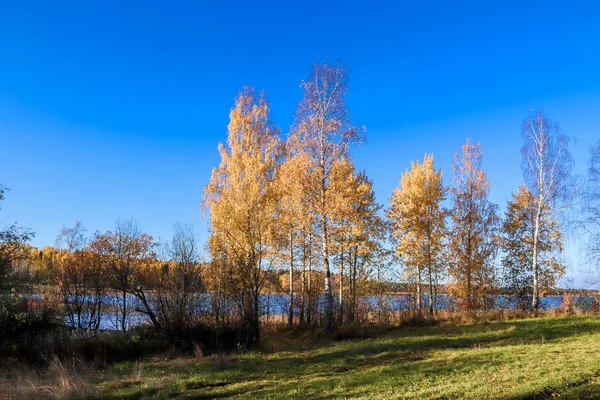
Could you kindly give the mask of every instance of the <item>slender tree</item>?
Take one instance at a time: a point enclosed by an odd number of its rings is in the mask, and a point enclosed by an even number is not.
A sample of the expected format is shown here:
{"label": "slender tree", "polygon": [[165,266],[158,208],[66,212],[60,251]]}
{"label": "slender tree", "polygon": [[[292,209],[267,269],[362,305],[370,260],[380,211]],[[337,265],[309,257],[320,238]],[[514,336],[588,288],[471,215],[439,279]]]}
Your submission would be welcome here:
{"label": "slender tree", "polygon": [[[364,171],[356,172],[354,165],[345,159],[335,164],[333,169],[329,202],[332,206],[332,222],[331,227],[332,249],[335,253],[338,266],[338,281],[339,287],[338,296],[338,318],[340,325],[345,319],[353,319],[356,308],[358,275],[359,271],[363,273],[370,260],[368,253],[375,252],[380,239],[383,235],[381,219],[378,214],[381,208],[375,201],[373,185]],[[349,296],[349,301],[346,301],[346,288]]]}
{"label": "slender tree", "polygon": [[583,227],[587,236],[587,246],[586,250],[587,258],[590,264],[597,269],[600,269],[600,140],[591,149],[586,187],[583,196],[583,203],[582,215],[584,216]]}
{"label": "slender tree", "polygon": [[55,281],[62,295],[69,325],[75,329],[97,331],[100,327],[108,277],[104,265],[90,246],[85,235],[85,229],[80,222],[76,222],[74,226],[70,228],[63,226],[56,241],[56,248],[62,250],[57,253]]}
{"label": "slender tree", "polygon": [[526,186],[533,196],[535,210],[534,217],[532,256],[531,260],[532,280],[532,307],[537,311],[539,307],[540,279],[539,272],[540,232],[544,229],[542,221],[550,221],[554,218],[545,214],[556,214],[559,210],[559,206],[569,199],[572,193],[571,178],[572,159],[567,147],[569,140],[562,132],[559,125],[548,120],[542,111],[537,111],[524,121],[522,129],[522,135],[524,142],[522,149],[522,166]]}
{"label": "slender tree", "polygon": [[278,170],[276,186],[279,200],[277,205],[278,221],[281,228],[278,230],[281,246],[285,248],[283,257],[288,262],[289,270],[288,278],[289,292],[288,324],[292,325],[294,318],[294,265],[304,257],[295,254],[301,251],[300,247],[303,233],[306,228],[311,229],[308,219],[310,219],[309,210],[306,200],[307,184],[307,156],[301,155],[290,156],[286,159]]}
{"label": "slender tree", "polygon": [[136,310],[147,315],[155,326],[160,326],[158,321],[150,306],[140,279],[148,265],[156,259],[154,251],[156,244],[151,236],[142,232],[136,221],[132,220],[118,220],[114,231],[108,231],[104,234],[96,233],[92,246],[93,251],[100,256],[110,272],[112,287],[120,293],[120,300],[118,301],[117,328],[123,331],[128,330],[130,311],[132,306],[129,294],[137,297],[142,307]]}
{"label": "slender tree", "polygon": [[161,326],[176,334],[180,329],[190,325],[198,314],[204,289],[202,278],[202,263],[200,262],[199,245],[192,225],[175,224],[173,238],[161,246],[162,258],[151,265],[145,276],[148,285],[154,289],[151,304]]}
{"label": "slender tree", "polygon": [[325,273],[325,333],[331,332],[333,326],[333,300],[331,284],[330,251],[330,230],[332,205],[328,202],[333,165],[344,158],[350,159],[350,146],[361,141],[364,128],[353,125],[345,103],[345,97],[348,86],[348,76],[346,68],[341,64],[327,63],[315,65],[309,79],[301,84],[305,94],[298,107],[290,139],[295,154],[305,153],[308,157],[310,171],[315,174],[316,185],[311,188],[311,197],[314,213],[319,221],[321,256]]}
{"label": "slender tree", "polygon": [[445,263],[443,251],[447,237],[446,218],[447,212],[440,203],[446,198],[446,190],[442,183],[442,170],[435,170],[433,155],[425,155],[423,163],[413,162],[411,170],[407,170],[401,177],[400,186],[393,191],[388,212],[392,227],[393,236],[396,242],[396,251],[406,267],[405,276],[410,280],[416,282],[417,308],[420,313],[422,309],[421,289],[424,279],[429,284],[429,312],[434,313],[436,292],[435,286],[438,278],[443,274]]}
{"label": "slender tree", "polygon": [[450,263],[449,274],[451,278],[450,292],[457,298],[462,306],[467,309],[474,309],[487,306],[489,302],[489,296],[492,292],[495,279],[495,270],[493,262],[498,243],[497,238],[500,220],[497,213],[498,207],[488,200],[489,190],[489,183],[481,164],[483,153],[479,144],[472,144],[468,138],[462,149],[462,157],[455,153],[453,168],[453,185],[450,190],[453,202],[452,208],[450,213],[452,221],[452,231],[449,243],[449,257]]}

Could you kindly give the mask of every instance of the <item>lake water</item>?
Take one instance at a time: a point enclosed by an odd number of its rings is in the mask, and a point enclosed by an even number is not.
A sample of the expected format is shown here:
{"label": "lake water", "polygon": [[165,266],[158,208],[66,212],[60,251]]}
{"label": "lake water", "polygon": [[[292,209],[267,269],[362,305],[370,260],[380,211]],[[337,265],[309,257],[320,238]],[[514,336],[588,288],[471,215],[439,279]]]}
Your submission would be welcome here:
{"label": "lake water", "polygon": [[[289,295],[281,294],[263,294],[260,298],[260,306],[261,314],[277,316],[286,315],[289,307]],[[380,302],[384,304],[387,310],[395,312],[410,310],[414,305],[414,296],[408,295],[388,295],[380,298]],[[103,312],[101,321],[100,329],[107,330],[117,329],[115,310]],[[541,309],[548,310],[559,308],[563,302],[563,296],[547,296],[541,298]],[[515,299],[507,296],[495,296],[496,309],[508,310],[515,309]],[[578,309],[590,310],[594,303],[594,298],[590,296],[576,296],[572,299]],[[127,323],[129,327],[150,323],[147,316],[138,312],[130,312]],[[364,308],[377,309],[378,299],[374,296],[363,296],[358,299]],[[436,309],[444,310],[451,307],[451,298],[446,295],[437,295]],[[210,312],[210,294],[204,294],[198,304],[198,312]],[[115,306],[121,302],[121,295],[104,295],[104,305]],[[128,295],[128,303],[132,309],[139,307],[138,300],[133,295]],[[422,303],[425,310],[428,305],[428,295],[422,295]],[[318,307],[320,311],[324,311],[324,298],[320,297]],[[295,305],[297,313],[300,306],[299,300]],[[334,306],[338,299],[334,299]],[[86,316],[82,315],[84,321]]]}

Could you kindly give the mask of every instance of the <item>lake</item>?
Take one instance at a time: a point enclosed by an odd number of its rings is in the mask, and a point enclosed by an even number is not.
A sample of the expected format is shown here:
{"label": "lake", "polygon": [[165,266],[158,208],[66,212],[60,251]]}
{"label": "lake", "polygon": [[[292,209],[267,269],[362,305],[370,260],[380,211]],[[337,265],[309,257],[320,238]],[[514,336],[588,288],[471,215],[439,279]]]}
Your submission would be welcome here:
{"label": "lake", "polygon": [[[260,307],[261,315],[278,316],[287,315],[289,306],[289,295],[283,294],[263,294],[260,298]],[[115,307],[109,307],[118,305],[121,300],[121,295],[110,294],[104,296],[104,303],[111,311],[103,311],[100,325],[100,329],[105,330],[117,329]],[[387,295],[381,297],[381,302],[389,312],[408,311],[414,303],[414,295]],[[541,298],[541,308],[546,311],[558,308],[562,305],[564,296],[547,296]],[[594,298],[590,296],[573,296],[572,301],[578,309],[591,310],[594,304]],[[515,303],[514,298],[507,296],[495,296],[496,309],[507,310],[515,309]],[[127,323],[129,327],[150,323],[149,318],[144,314],[137,312],[130,312]],[[443,293],[437,296],[436,309],[445,310],[451,307],[451,298]],[[210,312],[210,294],[203,294],[197,307],[199,313]],[[376,309],[378,302],[376,296],[363,296],[358,299],[363,307]],[[127,300],[132,309],[139,307],[138,300],[135,296],[128,295]],[[324,297],[320,296],[318,307],[320,311],[324,311]],[[427,309],[429,296],[425,294],[422,298],[424,309]],[[295,312],[298,313],[300,305],[298,300],[295,305]],[[334,298],[334,307],[337,303],[337,298]],[[86,321],[86,315],[82,315],[82,319]]]}

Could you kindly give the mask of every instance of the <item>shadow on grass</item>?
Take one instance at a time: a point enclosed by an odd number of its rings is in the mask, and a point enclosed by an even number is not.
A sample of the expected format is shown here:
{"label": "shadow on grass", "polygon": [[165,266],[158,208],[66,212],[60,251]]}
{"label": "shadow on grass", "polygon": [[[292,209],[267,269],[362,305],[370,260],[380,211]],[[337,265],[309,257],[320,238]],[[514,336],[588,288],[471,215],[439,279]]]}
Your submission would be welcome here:
{"label": "shadow on grass", "polygon": [[[291,364],[296,368],[301,364],[325,363],[350,357],[365,356],[399,351],[420,353],[424,356],[429,352],[448,349],[473,348],[530,344],[536,344],[563,340],[573,336],[583,335],[600,330],[600,319],[586,318],[585,322],[580,319],[573,323],[573,318],[546,318],[540,319],[517,320],[469,326],[449,327],[431,327],[401,328],[394,332],[375,339],[357,339],[341,342],[332,349],[330,345],[322,345],[315,349],[316,354],[305,356],[296,354],[276,360],[274,368],[279,369]],[[338,351],[335,347],[341,347]]]}
{"label": "shadow on grass", "polygon": [[[405,382],[418,381],[424,377],[433,381],[451,377],[468,376],[473,369],[488,366],[494,369],[502,361],[482,359],[480,354],[466,355],[441,361],[432,357],[433,352],[448,349],[471,349],[547,343],[565,340],[575,336],[586,335],[600,330],[600,318],[545,318],[539,319],[517,320],[469,326],[449,327],[426,327],[402,328],[375,339],[360,339],[331,343],[321,343],[307,352],[295,351],[262,354],[254,353],[230,359],[222,363],[215,363],[205,360],[198,362],[151,362],[142,366],[144,375],[172,375],[176,381],[160,389],[139,388],[128,397],[103,396],[104,399],[179,398],[198,399],[240,396],[249,397],[282,397],[331,398],[365,396],[365,389],[380,377],[386,377],[378,384],[385,393],[393,392],[398,386],[410,391],[410,385]],[[131,375],[137,366],[133,362],[118,367],[116,371]],[[509,398],[518,399],[548,398],[542,387],[539,394]],[[426,393],[421,386],[419,396],[445,398],[443,393]]]}
{"label": "shadow on grass", "polygon": [[578,400],[593,400],[600,399],[600,371],[598,371],[592,376],[571,382],[561,387],[553,387],[549,386],[545,388],[537,393],[527,394],[504,398],[503,400],[536,400],[553,399],[559,397],[565,400],[577,399]]}

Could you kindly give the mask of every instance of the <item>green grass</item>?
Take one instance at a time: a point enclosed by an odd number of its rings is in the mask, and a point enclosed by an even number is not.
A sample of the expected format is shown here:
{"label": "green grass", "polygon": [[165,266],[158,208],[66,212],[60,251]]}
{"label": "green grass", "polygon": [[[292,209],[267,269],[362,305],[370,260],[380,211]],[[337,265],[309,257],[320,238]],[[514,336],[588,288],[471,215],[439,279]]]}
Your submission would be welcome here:
{"label": "green grass", "polygon": [[277,340],[267,339],[263,350],[231,356],[148,360],[116,364],[104,371],[94,384],[102,399],[124,399],[167,398],[190,399],[240,397],[245,398],[385,398],[452,399],[459,398],[482,399],[527,399],[548,398],[559,395],[563,398],[600,398],[600,317],[562,317],[518,320],[468,326],[399,328],[376,338],[334,342],[323,340],[304,350],[302,340],[290,338]]}

